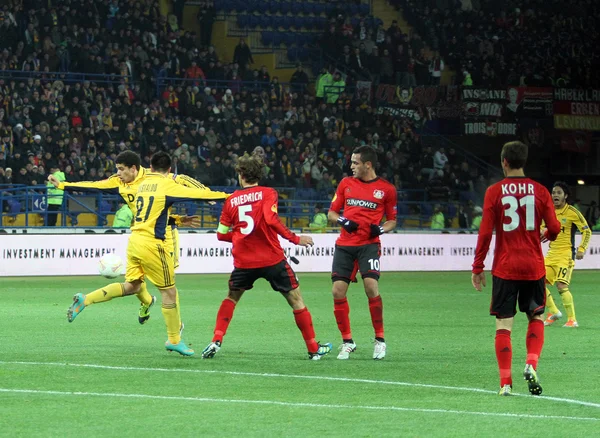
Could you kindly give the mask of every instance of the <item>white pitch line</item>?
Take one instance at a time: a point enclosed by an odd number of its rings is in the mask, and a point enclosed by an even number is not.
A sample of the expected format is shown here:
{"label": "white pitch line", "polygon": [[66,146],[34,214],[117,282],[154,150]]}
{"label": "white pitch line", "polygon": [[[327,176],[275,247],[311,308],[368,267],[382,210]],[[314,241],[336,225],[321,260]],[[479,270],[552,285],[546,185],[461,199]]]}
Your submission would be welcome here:
{"label": "white pitch line", "polygon": [[10,393],[65,396],[82,396],[147,399],[212,403],[273,405],[277,406],[336,409],[349,409],[366,410],[412,412],[484,416],[489,417],[505,417],[550,420],[600,421],[600,418],[588,417],[540,415],[507,413],[500,413],[443,409],[410,408],[393,406],[348,405],[293,402],[288,402],[272,400],[254,400],[175,396],[166,396],[143,394],[113,393],[79,392],[22,389],[0,388],[0,393]]}
{"label": "white pitch line", "polygon": [[[292,374],[268,373],[260,373],[233,371],[193,369],[161,368],[122,366],[112,366],[106,365],[51,362],[11,361],[0,361],[0,365],[7,365],[14,364],[19,365],[42,366],[70,367],[130,371],[166,372],[183,373],[216,374],[240,376],[276,378],[283,378],[330,381],[400,386],[470,392],[497,395],[496,391],[477,388],[417,383],[396,381],[351,378],[327,376],[296,375]],[[542,400],[559,402],[584,406],[595,408],[600,408],[600,403],[590,402],[572,399],[548,396],[538,396],[532,397],[528,394],[513,393],[514,396],[522,396],[529,397],[533,400]]]}

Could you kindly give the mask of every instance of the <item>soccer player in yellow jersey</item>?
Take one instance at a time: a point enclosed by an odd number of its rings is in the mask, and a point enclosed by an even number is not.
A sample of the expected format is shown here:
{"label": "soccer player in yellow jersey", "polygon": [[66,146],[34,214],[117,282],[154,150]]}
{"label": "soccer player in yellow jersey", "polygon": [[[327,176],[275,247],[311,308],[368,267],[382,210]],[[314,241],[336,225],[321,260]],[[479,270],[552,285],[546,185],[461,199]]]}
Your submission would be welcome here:
{"label": "soccer player in yellow jersey", "polygon": [[[552,197],[557,217],[561,225],[561,231],[555,241],[550,243],[550,248],[545,258],[546,280],[547,285],[556,285],[566,311],[568,320],[562,327],[578,327],[573,299],[569,286],[574,266],[574,259],[582,260],[589,244],[592,233],[583,215],[575,208],[569,204],[570,192],[568,185],[564,182],[559,181],[554,183],[552,191]],[[546,287],[546,305],[548,312],[544,324],[548,327],[563,316],[554,302],[550,290]],[[575,233],[577,228],[581,232],[582,238],[579,246],[575,249]]]}
{"label": "soccer player in yellow jersey", "polygon": [[[195,353],[181,340],[180,329],[181,322],[178,309],[173,258],[170,247],[166,241],[169,213],[173,203],[189,200],[225,200],[229,195],[223,192],[218,192],[203,188],[187,188],[175,182],[169,175],[171,164],[171,157],[166,152],[158,152],[151,158],[151,170],[139,185],[135,199],[136,211],[127,249],[127,265],[124,284],[114,283],[91,293],[108,293],[124,295],[137,293],[146,278],[160,290],[162,297],[162,312],[166,323],[168,339],[165,346],[168,351],[175,351],[187,357]],[[69,310],[72,320],[84,307],[85,295],[76,293],[73,304]]]}
{"label": "soccer player in yellow jersey", "polygon": [[[117,156],[116,161],[117,173],[105,180],[73,183],[67,182],[61,182],[51,175],[48,179],[57,189],[82,192],[91,191],[98,191],[120,195],[135,215],[137,211],[135,201],[138,186],[144,179],[149,171],[141,166],[141,160],[139,155],[131,151],[124,151]],[[186,217],[170,215],[166,239],[174,256],[174,269],[178,267],[179,250],[177,226],[182,225],[193,226],[197,225],[196,217]],[[146,284],[142,284],[139,290],[136,294],[141,304],[139,309],[138,320],[141,325],[147,322],[150,316],[149,312],[156,299],[148,293]],[[85,295],[85,306],[108,301],[124,295],[115,295],[101,292]],[[187,187],[207,188],[192,178],[182,175],[174,175],[169,175],[178,183]]]}

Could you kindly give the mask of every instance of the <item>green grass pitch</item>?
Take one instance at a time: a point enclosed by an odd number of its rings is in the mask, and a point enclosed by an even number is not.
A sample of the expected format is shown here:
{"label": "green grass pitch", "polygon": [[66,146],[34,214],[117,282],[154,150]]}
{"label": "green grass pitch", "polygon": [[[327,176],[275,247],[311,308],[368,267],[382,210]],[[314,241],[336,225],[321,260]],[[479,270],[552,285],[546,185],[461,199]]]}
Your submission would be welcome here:
{"label": "green grass pitch", "polygon": [[538,370],[545,393],[542,397],[529,396],[522,375],[525,358],[526,317],[518,315],[513,334],[513,375],[516,397],[497,397],[498,375],[494,352],[494,319],[488,315],[490,287],[478,294],[470,284],[470,273],[384,273],[380,284],[384,307],[388,353],[384,361],[372,361],[373,335],[366,298],[361,285],[352,285],[349,294],[353,333],[358,349],[347,362],[335,359],[340,339],[333,315],[329,276],[322,274],[299,274],[303,296],[312,314],[318,341],[334,343],[334,353],[317,362],[308,360],[304,344],[287,303],[262,280],[240,300],[221,351],[211,360],[202,360],[199,353],[210,342],[216,313],[226,291],[227,275],[178,275],[185,339],[196,351],[196,357],[186,358],[164,351],[165,329],[159,305],[153,307],[150,321],[142,327],[137,322],[138,301],[132,296],[90,306],[70,325],[65,316],[73,293],[90,291],[107,284],[101,277],[1,278],[0,283],[0,436],[251,436],[264,437],[355,436],[359,437],[500,436],[592,436],[600,433],[600,319],[598,315],[598,272],[575,271],[572,286],[580,329],[562,329],[562,323],[546,328],[546,341]]}

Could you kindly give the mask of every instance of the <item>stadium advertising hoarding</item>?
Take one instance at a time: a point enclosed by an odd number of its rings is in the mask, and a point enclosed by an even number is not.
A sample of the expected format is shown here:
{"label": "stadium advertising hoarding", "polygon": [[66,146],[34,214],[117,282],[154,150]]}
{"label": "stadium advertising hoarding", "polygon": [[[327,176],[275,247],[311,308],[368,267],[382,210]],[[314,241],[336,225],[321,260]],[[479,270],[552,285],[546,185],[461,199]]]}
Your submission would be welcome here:
{"label": "stadium advertising hoarding", "polygon": [[[113,235],[99,234],[38,235],[20,234],[0,236],[0,276],[94,275],[98,275],[98,260],[105,253],[116,253],[125,260],[128,234]],[[382,237],[382,248],[381,271],[469,271],[473,260],[478,235],[468,234],[387,234]],[[180,267],[177,273],[229,273],[232,269],[231,245],[217,240],[215,234],[194,234],[180,233]],[[309,248],[297,247],[286,241],[281,242],[287,255],[297,257],[299,265],[292,265],[297,272],[330,272],[337,234],[312,234],[316,246]],[[600,235],[593,235],[588,251],[584,259],[576,262],[576,269],[600,269]],[[486,269],[490,270],[493,251],[493,243],[486,261]]]}

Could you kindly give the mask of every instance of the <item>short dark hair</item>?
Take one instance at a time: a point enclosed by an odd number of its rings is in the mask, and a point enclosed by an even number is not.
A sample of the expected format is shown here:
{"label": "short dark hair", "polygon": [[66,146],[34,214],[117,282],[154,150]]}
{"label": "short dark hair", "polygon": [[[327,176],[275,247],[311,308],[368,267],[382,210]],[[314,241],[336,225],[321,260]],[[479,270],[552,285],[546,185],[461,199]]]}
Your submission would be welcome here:
{"label": "short dark hair", "polygon": [[505,144],[502,149],[501,156],[501,160],[502,162],[506,159],[510,168],[513,169],[519,169],[524,168],[527,161],[528,155],[528,147],[525,143],[518,141],[513,141]]}
{"label": "short dark hair", "polygon": [[239,158],[235,167],[236,172],[248,183],[252,184],[257,183],[263,178],[264,174],[264,164],[260,156],[254,155],[251,156],[246,153],[241,157]]}
{"label": "short dark hair", "polygon": [[141,165],[141,160],[140,156],[136,153],[132,151],[124,151],[118,154],[116,159],[115,164],[121,164],[127,167],[131,167],[135,165],[138,170],[140,169]]}
{"label": "short dark hair", "polygon": [[151,166],[153,171],[160,172],[168,172],[171,167],[172,162],[171,157],[168,153],[163,151],[159,151],[152,155],[151,160]]}
{"label": "short dark hair", "polygon": [[360,158],[363,163],[370,162],[374,168],[378,162],[377,154],[374,148],[364,145],[366,146],[361,146],[357,148],[352,153],[360,155]]}
{"label": "short dark hair", "polygon": [[562,189],[568,202],[571,196],[571,193],[570,188],[566,182],[562,181],[557,181],[553,184],[553,188],[556,187],[558,187]]}

